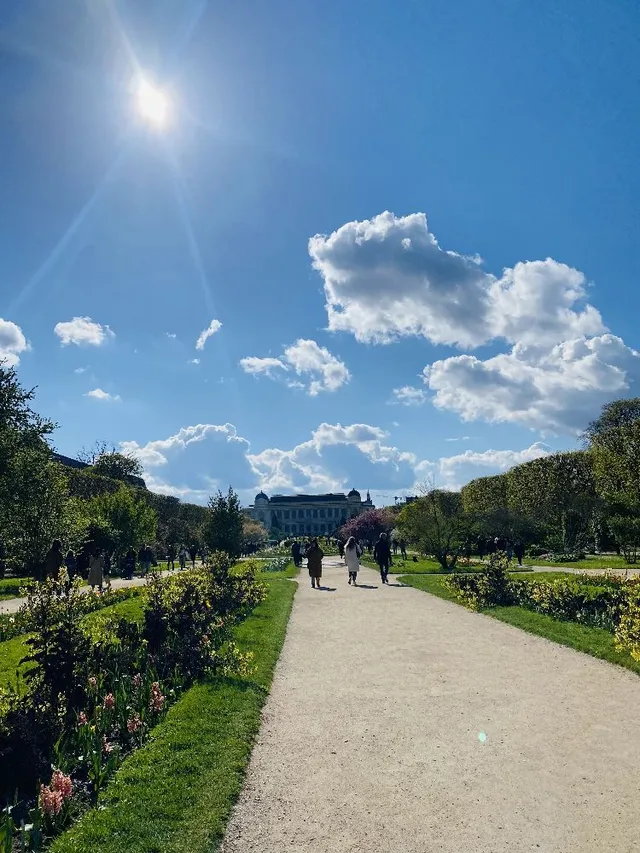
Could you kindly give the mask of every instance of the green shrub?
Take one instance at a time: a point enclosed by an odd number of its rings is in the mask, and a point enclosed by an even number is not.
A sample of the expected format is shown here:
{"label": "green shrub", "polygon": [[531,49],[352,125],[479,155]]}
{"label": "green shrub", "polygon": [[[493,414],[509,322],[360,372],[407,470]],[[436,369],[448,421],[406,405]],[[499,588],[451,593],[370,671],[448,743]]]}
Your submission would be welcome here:
{"label": "green shrub", "polygon": [[640,589],[638,589],[636,594],[631,596],[622,610],[620,620],[615,633],[615,640],[616,646],[619,650],[628,652],[635,660],[640,661]]}
{"label": "green shrub", "polygon": [[508,562],[505,553],[499,552],[490,556],[488,565],[485,570],[471,574],[465,574],[455,575],[449,578],[446,583],[466,605],[472,609],[480,609],[493,606],[514,604],[512,588],[512,582],[508,575]]}

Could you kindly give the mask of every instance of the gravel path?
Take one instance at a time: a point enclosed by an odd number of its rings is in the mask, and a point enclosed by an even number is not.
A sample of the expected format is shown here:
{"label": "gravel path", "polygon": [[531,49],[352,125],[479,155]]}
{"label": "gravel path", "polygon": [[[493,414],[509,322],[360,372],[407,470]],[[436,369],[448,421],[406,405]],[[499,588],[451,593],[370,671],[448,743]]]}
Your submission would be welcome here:
{"label": "gravel path", "polygon": [[365,569],[359,575],[368,588],[349,588],[345,569],[333,557],[326,561],[324,582],[332,591],[311,591],[304,573],[297,593],[286,639],[243,792],[232,816],[222,850],[226,853],[416,853],[525,853],[636,853],[640,848],[640,739],[637,716],[640,705],[640,680],[636,675],[411,588],[381,585],[375,572]]}

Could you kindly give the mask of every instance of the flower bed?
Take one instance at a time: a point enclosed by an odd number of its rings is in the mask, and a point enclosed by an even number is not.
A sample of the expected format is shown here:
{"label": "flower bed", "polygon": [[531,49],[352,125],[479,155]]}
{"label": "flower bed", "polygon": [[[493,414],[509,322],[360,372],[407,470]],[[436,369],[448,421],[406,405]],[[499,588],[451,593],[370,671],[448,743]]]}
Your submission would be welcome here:
{"label": "flower bed", "polygon": [[478,574],[455,576],[448,579],[447,584],[461,602],[473,609],[516,605],[555,618],[604,629],[614,634],[617,648],[629,652],[634,659],[640,660],[640,579],[614,576],[601,576],[575,575],[571,578],[547,579],[513,579],[508,576],[506,558],[502,555],[494,555],[485,571]]}
{"label": "flower bed", "polygon": [[31,619],[29,688],[26,695],[4,694],[0,706],[0,794],[11,796],[17,791],[17,800],[12,812],[6,809],[0,822],[0,839],[18,833],[25,850],[37,850],[94,802],[99,791],[127,754],[141,745],[180,694],[206,674],[245,673],[250,657],[241,653],[231,639],[233,627],[243,620],[265,596],[264,586],[256,580],[256,565],[246,565],[241,573],[230,573],[226,555],[215,555],[208,566],[166,579],[151,575],[145,593],[143,625],[121,619],[104,622],[100,641],[93,641],[83,620],[87,610],[79,585],[49,580],[32,593],[28,605]]}
{"label": "flower bed", "polygon": [[[38,585],[34,583],[24,589],[27,594],[27,601],[15,614],[0,614],[0,643],[23,634],[28,633],[33,630],[33,622],[30,601],[34,595],[38,594]],[[141,587],[133,587],[124,589],[89,592],[83,593],[82,602],[78,604],[79,611],[82,610],[82,615],[87,615],[103,608],[108,607],[140,594]]]}

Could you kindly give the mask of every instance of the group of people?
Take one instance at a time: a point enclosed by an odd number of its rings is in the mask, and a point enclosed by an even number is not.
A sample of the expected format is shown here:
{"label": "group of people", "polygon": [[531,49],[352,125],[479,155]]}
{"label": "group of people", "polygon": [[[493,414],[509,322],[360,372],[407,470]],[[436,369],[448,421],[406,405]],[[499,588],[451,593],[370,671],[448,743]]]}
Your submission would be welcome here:
{"label": "group of people", "polygon": [[485,539],[481,537],[477,540],[476,551],[482,560],[486,554],[491,555],[500,552],[505,552],[510,563],[514,556],[515,556],[521,566],[525,553],[525,546],[523,542],[519,540],[513,541],[504,537],[495,536],[497,537]]}
{"label": "group of people", "polygon": [[[322,576],[322,561],[325,555],[316,538],[312,539],[304,547],[298,542],[293,542],[291,549],[295,566],[302,566],[303,555],[307,560],[307,565],[312,588],[321,588],[320,583]],[[349,585],[357,586],[357,581],[363,549],[353,536],[347,539],[346,543],[338,542],[339,555],[344,561],[347,568]],[[386,533],[382,532],[372,548],[373,558],[379,567],[382,584],[388,584],[388,574],[392,561],[392,545]],[[404,554],[406,559],[406,545],[404,545]]]}
{"label": "group of people", "polygon": [[[82,547],[77,554],[70,548],[65,554],[60,540],[55,539],[44,558],[42,574],[46,578],[57,578],[62,567],[65,567],[70,580],[77,576],[83,577],[93,589],[97,588],[101,591],[104,584],[110,585],[110,577],[114,569],[125,579],[132,579],[138,566],[142,576],[148,575],[152,568],[159,566],[154,549],[146,542],[136,551],[132,546],[118,558],[108,550],[89,544]],[[204,562],[206,558],[206,548],[190,547],[170,545],[168,549],[167,558],[167,568],[176,569],[176,557],[181,569],[185,569],[189,560],[194,567],[199,554]]]}

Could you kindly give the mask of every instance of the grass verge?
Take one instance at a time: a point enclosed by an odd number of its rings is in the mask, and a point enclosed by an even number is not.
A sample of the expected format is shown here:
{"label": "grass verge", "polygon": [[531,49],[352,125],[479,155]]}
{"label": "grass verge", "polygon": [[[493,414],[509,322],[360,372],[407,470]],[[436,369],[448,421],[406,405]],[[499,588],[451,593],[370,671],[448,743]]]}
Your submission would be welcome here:
{"label": "grass verge", "polygon": [[[618,651],[615,647],[613,635],[603,629],[583,625],[574,622],[564,621],[517,606],[482,608],[481,613],[557,643],[623,667],[640,674],[640,662],[633,659],[629,654]],[[444,576],[406,575],[400,578],[401,582],[462,606],[452,590],[447,588]],[[549,573],[553,579],[564,576],[564,573]],[[534,578],[538,579],[541,575],[536,574]]]}
{"label": "grass verge", "polygon": [[[447,573],[443,572],[442,566],[437,561],[426,559],[419,559],[416,563],[412,560],[404,561],[394,556],[394,562],[390,569],[389,574],[396,575],[451,574],[479,572],[483,570],[484,566],[472,564],[468,566],[463,563],[459,563],[453,571]],[[377,571],[379,566],[368,556],[364,556],[361,560],[362,564]],[[516,567],[523,571],[528,572],[532,571],[526,567]]]}
{"label": "grass verge", "polygon": [[525,565],[538,566],[553,566],[569,568],[580,570],[596,570],[611,569],[624,571],[628,569],[636,569],[640,568],[640,564],[628,564],[622,556],[612,555],[589,555],[585,559],[572,562],[557,562],[544,560],[540,558],[524,558]]}
{"label": "grass verge", "polygon": [[[21,635],[0,643],[0,688],[15,688],[21,678],[29,668],[28,664],[20,665],[20,661],[29,653],[29,647],[26,642],[28,635]],[[141,597],[137,595],[128,599],[89,614],[83,618],[86,624],[98,631],[100,622],[112,616],[138,621],[142,618],[143,610],[143,603]]]}
{"label": "grass verge", "polygon": [[250,680],[217,679],[192,687],[169,712],[165,720],[155,729],[151,741],[127,759],[101,796],[99,805],[53,843],[50,853],[87,853],[97,850],[104,853],[213,853],[222,840],[227,819],[242,785],[245,770],[260,722],[260,712],[267,695],[282,645],[296,587],[285,579],[269,579],[267,600],[237,629],[237,640],[241,648],[254,652],[256,671]]}

